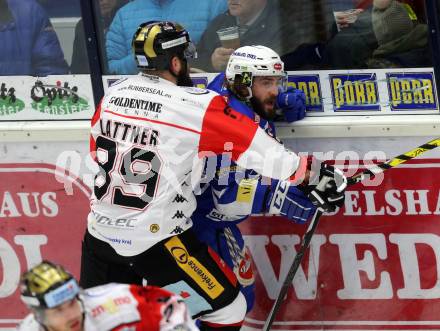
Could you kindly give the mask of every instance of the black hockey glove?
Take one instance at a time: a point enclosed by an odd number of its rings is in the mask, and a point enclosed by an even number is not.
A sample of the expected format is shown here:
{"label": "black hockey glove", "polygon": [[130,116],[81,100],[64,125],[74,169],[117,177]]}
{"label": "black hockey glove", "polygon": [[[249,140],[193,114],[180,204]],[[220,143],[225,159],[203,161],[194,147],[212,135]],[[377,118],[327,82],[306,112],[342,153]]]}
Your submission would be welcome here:
{"label": "black hockey glove", "polygon": [[309,180],[309,184],[298,186],[307,196],[315,206],[325,212],[334,212],[336,208],[342,206],[345,199],[345,195],[344,193],[347,186],[347,178],[343,175],[342,171],[329,165],[322,163],[321,166],[320,173],[315,175]]}

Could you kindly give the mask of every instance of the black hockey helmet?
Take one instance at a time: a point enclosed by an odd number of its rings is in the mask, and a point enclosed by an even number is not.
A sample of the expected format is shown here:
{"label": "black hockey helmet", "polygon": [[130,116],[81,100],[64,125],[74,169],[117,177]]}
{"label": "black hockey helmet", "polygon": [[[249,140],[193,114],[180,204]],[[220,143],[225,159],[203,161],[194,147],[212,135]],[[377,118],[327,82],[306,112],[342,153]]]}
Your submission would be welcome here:
{"label": "black hockey helmet", "polygon": [[140,25],[134,35],[132,42],[132,46],[138,68],[145,70],[168,70],[172,56],[177,56],[181,59],[196,58],[196,50],[194,45],[191,41],[188,32],[179,24],[167,21],[149,21]]}

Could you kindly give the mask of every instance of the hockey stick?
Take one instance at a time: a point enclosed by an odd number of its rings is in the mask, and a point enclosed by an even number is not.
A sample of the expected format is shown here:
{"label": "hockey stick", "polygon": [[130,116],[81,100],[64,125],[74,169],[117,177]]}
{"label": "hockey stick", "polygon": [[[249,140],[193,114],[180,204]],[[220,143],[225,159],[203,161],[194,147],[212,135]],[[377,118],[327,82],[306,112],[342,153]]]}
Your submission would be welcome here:
{"label": "hockey stick", "polygon": [[348,178],[348,185],[352,185],[360,182],[364,180],[367,176],[374,176],[387,170],[391,168],[395,167],[412,159],[419,156],[428,151],[440,146],[440,138],[437,138],[418,147],[412,150],[393,158],[387,162],[375,165],[369,169],[366,170],[352,177]]}
{"label": "hockey stick", "polygon": [[301,263],[304,254],[309,245],[322,213],[321,209],[317,209],[313,217],[305,234],[300,248],[297,253],[293,262],[282,284],[280,291],[265,323],[263,327],[263,331],[268,331],[270,328],[280,308],[286,294],[289,286],[292,282],[295,275]]}
{"label": "hockey stick", "polygon": [[[263,331],[268,331],[272,325],[277,313],[278,312],[297,271],[303,258],[304,254],[308,247],[323,212],[319,209],[317,209],[304,235],[301,245],[289,270],[281,286],[280,291],[274,303],[267,319],[263,327]],[[374,166],[352,177],[348,178],[348,185],[353,185],[362,181],[369,176],[374,176],[389,169],[397,166],[421,155],[427,151],[431,150],[440,146],[440,138],[437,138],[414,149],[398,156],[386,162]]]}

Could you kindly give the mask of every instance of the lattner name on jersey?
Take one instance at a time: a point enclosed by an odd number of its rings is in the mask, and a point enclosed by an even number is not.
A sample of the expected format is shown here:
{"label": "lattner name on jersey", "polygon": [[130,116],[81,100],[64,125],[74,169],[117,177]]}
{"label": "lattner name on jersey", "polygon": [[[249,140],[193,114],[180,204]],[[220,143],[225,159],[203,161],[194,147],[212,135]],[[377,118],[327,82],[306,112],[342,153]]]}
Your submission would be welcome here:
{"label": "lattner name on jersey", "polygon": [[144,145],[157,146],[159,134],[159,132],[150,128],[145,127],[138,125],[133,125],[125,123],[119,122],[109,119],[100,119],[100,126],[101,134],[110,138],[126,141],[132,143]]}

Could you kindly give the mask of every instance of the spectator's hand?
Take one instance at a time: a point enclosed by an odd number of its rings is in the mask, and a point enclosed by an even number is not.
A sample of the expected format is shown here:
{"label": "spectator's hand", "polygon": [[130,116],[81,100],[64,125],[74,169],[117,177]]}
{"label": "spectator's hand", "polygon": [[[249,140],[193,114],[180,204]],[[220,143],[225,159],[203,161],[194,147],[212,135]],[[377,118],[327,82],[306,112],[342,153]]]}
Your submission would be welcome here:
{"label": "spectator's hand", "polygon": [[211,60],[213,68],[218,71],[222,71],[225,69],[230,56],[234,51],[234,49],[220,47],[215,49],[211,57]]}
{"label": "spectator's hand", "polygon": [[303,119],[305,117],[306,107],[306,100],[304,92],[298,89],[288,87],[286,91],[282,92],[279,92],[276,102],[276,108],[282,109],[284,116],[285,120],[289,123]]}
{"label": "spectator's hand", "polygon": [[392,0],[374,0],[373,3],[373,5],[374,7],[382,10],[388,8],[391,4]]}
{"label": "spectator's hand", "polygon": [[355,23],[358,17],[364,10],[362,9],[349,9],[351,10],[333,12],[335,13],[334,14],[336,22],[338,29],[339,30],[343,28],[349,27],[351,23],[352,24]]}

